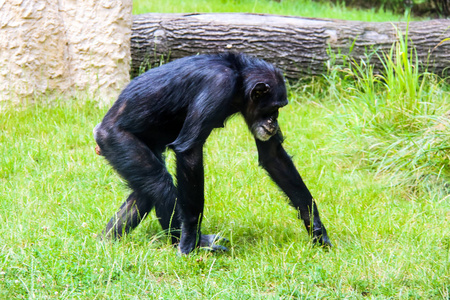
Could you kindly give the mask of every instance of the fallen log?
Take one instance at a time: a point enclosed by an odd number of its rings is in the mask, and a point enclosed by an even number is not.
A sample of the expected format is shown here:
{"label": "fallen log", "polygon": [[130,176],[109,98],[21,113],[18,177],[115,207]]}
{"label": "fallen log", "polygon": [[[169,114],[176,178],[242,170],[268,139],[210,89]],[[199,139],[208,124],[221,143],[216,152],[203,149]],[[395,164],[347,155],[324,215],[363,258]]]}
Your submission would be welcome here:
{"label": "fallen log", "polygon": [[399,22],[368,22],[305,18],[301,17],[238,13],[178,14],[166,14],[151,13],[134,16],[131,43],[132,65],[132,74],[136,75],[149,67],[157,66],[162,62],[200,53],[212,53],[226,51],[238,51],[262,58],[273,63],[283,70],[288,78],[298,78],[305,75],[316,75],[323,74],[330,59],[337,59],[337,63],[341,63],[342,57],[347,56],[355,60],[366,59],[379,71],[382,67],[377,55],[368,55],[375,51],[388,53],[400,32],[404,35],[408,27],[408,43],[415,47],[421,65],[442,76],[446,76],[450,65],[450,41],[444,40],[450,37],[450,20],[435,20],[405,23]]}

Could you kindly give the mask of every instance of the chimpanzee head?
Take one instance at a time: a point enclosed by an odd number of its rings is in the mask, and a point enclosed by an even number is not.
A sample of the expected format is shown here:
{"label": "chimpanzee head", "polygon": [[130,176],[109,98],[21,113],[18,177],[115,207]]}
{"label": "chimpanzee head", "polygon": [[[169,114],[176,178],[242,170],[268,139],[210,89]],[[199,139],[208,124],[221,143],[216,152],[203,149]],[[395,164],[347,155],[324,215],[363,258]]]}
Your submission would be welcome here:
{"label": "chimpanzee head", "polygon": [[243,114],[247,124],[250,130],[256,139],[263,141],[267,141],[278,132],[279,128],[277,120],[278,116],[278,109],[288,104],[286,88],[284,79],[280,71],[269,64],[264,63],[268,65],[263,69],[259,68],[253,72],[247,74],[244,78],[244,87],[246,92],[245,97],[246,103]]}

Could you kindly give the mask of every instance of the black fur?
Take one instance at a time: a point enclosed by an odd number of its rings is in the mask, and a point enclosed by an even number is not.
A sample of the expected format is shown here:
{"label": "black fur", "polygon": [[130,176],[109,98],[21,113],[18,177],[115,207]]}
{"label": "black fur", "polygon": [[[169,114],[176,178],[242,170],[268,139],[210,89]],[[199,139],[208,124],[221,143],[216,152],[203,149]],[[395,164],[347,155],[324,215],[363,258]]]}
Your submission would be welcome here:
{"label": "black fur", "polygon": [[[215,250],[214,236],[202,236],[200,231],[204,202],[203,145],[214,128],[223,127],[227,118],[238,112],[242,114],[255,138],[261,165],[286,194],[298,211],[314,241],[321,244],[330,245],[326,231],[320,220],[319,213],[311,195],[303,182],[292,161],[282,147],[282,136],[277,123],[278,109],[288,104],[284,79],[279,70],[265,61],[238,54],[227,53],[218,55],[202,55],[183,58],[151,70],[132,80],[93,132],[101,153],[128,183],[133,192],[107,225],[102,235],[115,238],[134,228],[154,207],[163,229],[170,231],[174,242],[178,240],[181,229],[180,252],[186,254],[198,246],[210,245]],[[163,155],[166,148],[171,148],[176,154],[177,188],[166,168]]]}

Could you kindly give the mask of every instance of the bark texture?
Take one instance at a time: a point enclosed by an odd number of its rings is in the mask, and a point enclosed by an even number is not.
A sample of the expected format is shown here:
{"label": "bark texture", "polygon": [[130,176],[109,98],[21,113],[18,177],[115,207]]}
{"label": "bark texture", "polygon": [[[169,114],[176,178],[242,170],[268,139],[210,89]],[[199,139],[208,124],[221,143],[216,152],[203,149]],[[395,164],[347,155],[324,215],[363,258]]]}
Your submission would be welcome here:
{"label": "bark texture", "polygon": [[132,0],[63,0],[0,0],[0,100],[11,100],[19,103],[23,98],[33,98],[41,94],[63,93],[67,95],[81,90],[86,91],[91,95],[100,96],[103,101],[116,97],[125,84],[129,81],[130,59],[131,16]]}
{"label": "bark texture", "polygon": [[[187,14],[163,14],[151,13],[135,16],[133,20],[131,44],[132,64],[132,75],[137,74],[150,66],[157,66],[160,62],[200,53],[210,53],[226,51],[235,51],[244,52],[270,61],[282,69],[288,78],[298,78],[304,75],[316,75],[325,73],[327,62],[331,59],[329,53],[348,55],[358,61],[374,51],[387,53],[398,38],[397,29],[404,33],[408,25],[404,23],[379,23],[306,18],[286,16],[235,13]],[[410,22],[408,31],[409,43],[415,47],[420,61],[432,71],[444,76],[450,64],[450,41],[441,42],[450,36],[450,20],[433,20],[421,22]],[[376,55],[372,55],[369,59],[376,69],[381,69],[381,64]]]}

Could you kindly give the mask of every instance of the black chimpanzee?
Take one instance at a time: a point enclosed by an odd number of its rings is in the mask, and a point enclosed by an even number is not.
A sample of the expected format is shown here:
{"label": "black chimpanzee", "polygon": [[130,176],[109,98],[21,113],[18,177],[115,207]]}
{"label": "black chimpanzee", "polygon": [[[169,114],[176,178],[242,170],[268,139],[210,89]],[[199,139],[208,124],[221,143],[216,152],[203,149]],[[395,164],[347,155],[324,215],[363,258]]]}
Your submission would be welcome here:
{"label": "black chimpanzee", "polygon": [[[203,145],[213,129],[223,127],[227,118],[236,113],[241,113],[255,138],[260,164],[286,194],[302,219],[314,242],[323,245],[331,246],[326,230],[321,222],[316,204],[296,169],[291,159],[282,147],[283,138],[277,122],[278,109],[288,104],[287,95],[284,79],[280,71],[267,62],[241,54],[226,53],[214,55],[201,55],[182,58],[149,71],[131,81],[94,131],[97,149],[127,182],[133,191],[107,225],[101,236],[116,238],[136,227],[145,216],[154,208],[164,230],[169,230],[174,242],[180,239],[179,250],[185,255],[198,246],[207,246],[213,249],[225,249],[214,243],[217,237],[213,235],[201,235],[200,227],[203,215],[204,193]],[[177,187],[166,168],[163,155],[166,148],[173,149],[176,157]]]}

